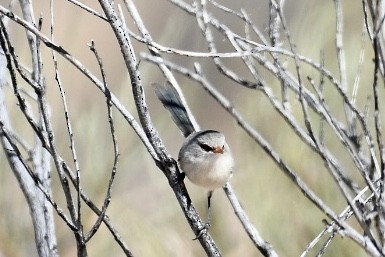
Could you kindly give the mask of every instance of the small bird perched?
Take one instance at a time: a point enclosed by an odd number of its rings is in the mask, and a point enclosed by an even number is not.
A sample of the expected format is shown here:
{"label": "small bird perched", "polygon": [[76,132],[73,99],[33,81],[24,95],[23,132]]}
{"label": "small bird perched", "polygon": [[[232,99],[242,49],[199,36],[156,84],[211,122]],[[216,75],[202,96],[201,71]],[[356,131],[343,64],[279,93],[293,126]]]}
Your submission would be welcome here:
{"label": "small bird perched", "polygon": [[233,158],[229,147],[225,140],[225,136],[220,132],[213,130],[204,130],[202,131],[194,132],[187,137],[179,152],[178,161],[181,168],[192,183],[206,188],[211,191],[221,187],[228,181],[232,174],[232,171],[234,164]]}
{"label": "small bird perched", "polygon": [[178,159],[179,166],[191,182],[197,185],[208,189],[208,221],[207,226],[209,226],[211,217],[210,212],[210,202],[213,191],[225,185],[232,175],[232,171],[234,166],[234,162],[232,154],[223,134],[214,130],[199,130],[198,125],[194,125],[195,121],[192,116],[187,106],[182,99],[176,88],[169,83],[162,85],[154,83],[156,95],[162,103],[170,112],[174,121],[186,138],[179,152]]}

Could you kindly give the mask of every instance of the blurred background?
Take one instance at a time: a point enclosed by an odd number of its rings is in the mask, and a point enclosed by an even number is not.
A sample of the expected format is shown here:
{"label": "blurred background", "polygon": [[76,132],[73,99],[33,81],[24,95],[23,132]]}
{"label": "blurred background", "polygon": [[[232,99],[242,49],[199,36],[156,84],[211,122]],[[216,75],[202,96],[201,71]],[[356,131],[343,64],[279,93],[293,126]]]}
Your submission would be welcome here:
{"label": "blurred background", "polygon": [[[250,218],[265,240],[269,241],[281,256],[298,256],[306,246],[324,227],[322,220],[326,216],[309,202],[263,151],[199,85],[181,76],[176,75],[192,111],[202,128],[220,130],[225,134],[235,156],[236,166],[231,183]],[[107,213],[135,256],[206,256],[189,227],[167,181],[129,125],[115,109],[114,120],[121,155],[110,206]],[[171,56],[165,57],[191,69],[194,61],[200,62],[207,77],[269,142],[279,153],[284,161],[294,169],[322,199],[338,213],[347,205],[320,158],[314,155],[310,148],[301,142],[260,92],[241,87],[225,78],[217,71],[211,60]],[[104,96],[79,72],[58,55],[58,62],[62,84],[65,89],[82,178],[82,187],[96,204],[102,205],[105,195],[114,157]],[[54,1],[54,40],[100,78],[99,68],[93,54],[87,45],[93,40],[103,61],[109,87],[132,114],[137,117],[128,75],[117,43],[109,25],[67,1]],[[283,11],[293,40],[299,53],[319,62],[322,50],[325,57],[325,67],[338,75],[335,44],[335,13],[333,1],[301,0],[286,0]],[[37,256],[29,209],[2,150],[0,150],[0,245],[0,256]],[[141,16],[154,41],[166,46],[193,51],[207,52],[207,46],[194,18],[167,1],[134,0]],[[211,231],[224,256],[262,256],[254,246],[242,228],[222,190],[217,190],[213,197],[213,215]],[[139,67],[152,119],[171,156],[176,158],[183,138],[167,112],[155,97],[151,83],[165,81],[157,67],[142,60]],[[344,10],[344,46],[347,54],[348,84],[354,83],[362,42],[363,18],[361,1],[346,1]],[[61,155],[71,164],[71,154],[60,94],[55,80],[50,48],[42,47],[49,102],[58,146]],[[268,17],[268,1],[234,1],[226,0],[219,3],[238,11],[244,9],[262,32],[267,35]],[[103,224],[88,246],[89,256],[125,256]],[[12,117],[12,125],[32,146],[35,142],[31,130],[18,109],[10,87],[6,98]],[[76,256],[76,247],[74,236],[61,219],[57,218],[56,225],[60,257]],[[324,256],[365,256],[364,252],[349,239],[338,237],[333,242]],[[31,63],[24,30],[9,20],[9,28],[19,58],[27,67]],[[206,191],[186,181],[190,195],[201,216],[206,219]],[[35,18],[43,17],[42,33],[49,35],[50,25],[50,1],[34,1]],[[232,29],[241,34],[245,29],[242,21],[211,6],[210,11]],[[57,173],[53,172],[53,195],[62,209],[66,206]],[[367,44],[361,82],[370,75],[372,53]],[[236,59],[227,59],[223,61],[236,72],[250,78],[245,67]],[[97,217],[84,207],[85,230],[90,229]],[[337,116],[344,117],[339,97],[330,103]],[[344,168],[353,169],[350,159],[342,152],[338,157]],[[366,89],[361,89],[357,105],[364,106],[367,99]],[[261,72],[265,79],[278,88],[279,84],[266,72]],[[147,51],[146,47],[134,40],[137,57],[141,51]],[[97,1],[83,1],[89,6],[102,13]],[[132,19],[126,12],[127,26],[136,32]],[[224,40],[219,51],[233,51]],[[16,1],[12,6],[14,12],[21,17],[21,12]],[[0,5],[9,9],[10,0],[0,0]],[[341,147],[337,142],[332,148],[335,153],[340,153]],[[318,79],[318,74],[304,68],[308,75]],[[300,105],[293,105],[292,110],[301,114]],[[327,135],[325,139],[330,144],[336,137]],[[333,91],[325,89],[329,98],[333,98]]]}

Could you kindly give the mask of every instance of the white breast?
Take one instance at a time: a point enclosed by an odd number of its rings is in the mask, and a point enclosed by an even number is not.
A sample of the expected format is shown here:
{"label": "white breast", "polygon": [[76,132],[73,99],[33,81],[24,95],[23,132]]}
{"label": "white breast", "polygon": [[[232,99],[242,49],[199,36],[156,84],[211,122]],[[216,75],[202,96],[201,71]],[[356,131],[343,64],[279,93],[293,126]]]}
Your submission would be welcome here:
{"label": "white breast", "polygon": [[222,154],[218,153],[209,153],[203,158],[196,158],[184,163],[181,168],[189,179],[193,183],[211,190],[221,187],[228,181],[232,174],[234,163],[232,156],[228,151]]}

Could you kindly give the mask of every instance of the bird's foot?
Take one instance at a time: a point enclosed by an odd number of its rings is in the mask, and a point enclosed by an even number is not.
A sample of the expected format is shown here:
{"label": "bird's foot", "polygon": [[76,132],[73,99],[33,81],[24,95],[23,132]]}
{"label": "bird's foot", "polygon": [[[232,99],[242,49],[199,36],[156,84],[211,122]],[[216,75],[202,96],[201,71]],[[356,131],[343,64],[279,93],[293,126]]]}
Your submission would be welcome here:
{"label": "bird's foot", "polygon": [[210,226],[211,225],[210,222],[206,222],[208,223],[204,223],[206,224],[200,228],[198,228],[198,232],[199,231],[197,235],[193,240],[197,240],[198,239],[205,233],[207,233]]}

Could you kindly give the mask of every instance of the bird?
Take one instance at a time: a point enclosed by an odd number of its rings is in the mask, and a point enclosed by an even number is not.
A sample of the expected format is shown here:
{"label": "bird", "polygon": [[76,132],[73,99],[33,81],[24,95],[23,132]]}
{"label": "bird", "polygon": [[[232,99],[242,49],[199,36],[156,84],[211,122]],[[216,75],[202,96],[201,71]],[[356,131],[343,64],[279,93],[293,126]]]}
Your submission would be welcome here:
{"label": "bird", "polygon": [[178,162],[182,171],[183,171],[191,182],[197,185],[208,189],[212,191],[223,186],[229,179],[231,177],[234,164],[232,154],[223,134],[214,130],[202,130],[191,134],[187,137],[179,152],[178,158]]}
{"label": "bird", "polygon": [[167,82],[163,84],[155,83],[154,85],[156,95],[163,105],[171,114],[172,118],[186,139],[180,149],[178,156],[178,163],[180,168],[187,178],[193,183],[208,190],[207,196],[208,208],[208,220],[205,227],[209,228],[211,221],[211,214],[210,210],[213,191],[224,186],[232,176],[234,167],[234,157],[223,133],[215,130],[200,130],[185,101],[182,94],[178,92],[179,88],[175,88],[171,83]]}

